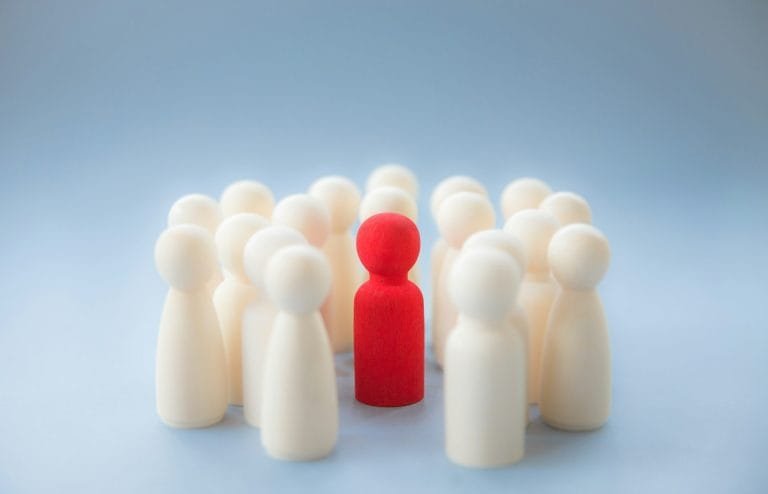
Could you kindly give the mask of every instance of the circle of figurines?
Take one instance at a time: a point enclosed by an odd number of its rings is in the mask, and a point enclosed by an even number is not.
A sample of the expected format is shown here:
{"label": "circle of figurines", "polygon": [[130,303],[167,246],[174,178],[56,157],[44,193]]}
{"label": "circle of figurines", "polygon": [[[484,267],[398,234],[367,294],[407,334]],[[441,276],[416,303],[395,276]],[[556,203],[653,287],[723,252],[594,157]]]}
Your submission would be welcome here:
{"label": "circle of figurines", "polygon": [[[156,368],[157,413],[166,425],[183,428],[205,427],[222,420],[228,405],[242,406],[247,423],[261,429],[261,441],[267,453],[274,458],[297,461],[323,458],[334,449],[340,425],[333,353],[354,352],[355,398],[372,407],[404,407],[424,399],[425,317],[419,269],[420,234],[416,225],[419,184],[414,172],[403,166],[389,163],[370,174],[363,198],[354,182],[340,176],[321,177],[305,193],[287,196],[276,204],[269,187],[251,180],[231,184],[217,200],[197,193],[178,198],[169,211],[167,226],[154,247],[157,270],[170,287],[160,322]],[[440,234],[430,251],[431,315],[431,353],[444,374],[445,450],[450,461],[469,467],[497,467],[522,460],[530,405],[537,405],[543,421],[558,430],[582,431],[600,428],[608,418],[611,398],[609,342],[602,306],[596,288],[608,268],[610,253],[607,238],[592,225],[592,213],[586,199],[572,192],[553,192],[541,179],[517,178],[504,188],[499,206],[505,220],[499,229],[494,206],[483,184],[468,176],[452,176],[440,182],[430,196],[430,210]],[[357,219],[361,224],[354,238],[351,229]]]}

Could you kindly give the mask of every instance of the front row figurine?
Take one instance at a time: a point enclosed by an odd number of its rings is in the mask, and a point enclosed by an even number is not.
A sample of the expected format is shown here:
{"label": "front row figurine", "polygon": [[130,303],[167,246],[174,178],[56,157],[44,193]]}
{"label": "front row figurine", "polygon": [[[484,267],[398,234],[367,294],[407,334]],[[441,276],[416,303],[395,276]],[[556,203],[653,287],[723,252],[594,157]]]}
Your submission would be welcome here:
{"label": "front row figurine", "polygon": [[444,366],[445,433],[447,455],[454,462],[468,467],[487,468],[515,463],[523,457],[525,431],[527,423],[526,368],[526,343],[520,328],[513,327],[511,315],[522,275],[514,258],[498,249],[480,248],[463,252],[455,261],[449,281],[449,292],[458,310],[458,319],[446,343]]}

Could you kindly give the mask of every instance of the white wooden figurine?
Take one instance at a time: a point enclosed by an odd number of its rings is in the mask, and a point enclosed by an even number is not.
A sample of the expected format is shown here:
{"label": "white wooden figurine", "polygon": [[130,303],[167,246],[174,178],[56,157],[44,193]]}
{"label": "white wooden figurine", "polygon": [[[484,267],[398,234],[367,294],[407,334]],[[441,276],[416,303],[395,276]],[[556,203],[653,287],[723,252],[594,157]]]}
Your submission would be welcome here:
{"label": "white wooden figurine", "polygon": [[166,299],[160,323],[156,359],[156,402],[158,414],[167,425],[182,428],[205,427],[220,421],[224,415],[227,407],[227,374],[223,343],[216,314],[206,285],[217,268],[215,245],[210,233],[200,226],[186,224],[168,228],[157,240],[154,254],[157,270],[170,287]]}
{"label": "white wooden figurine", "polygon": [[295,229],[283,226],[271,225],[258,231],[247,242],[244,251],[244,261],[245,271],[257,294],[255,299],[245,308],[242,325],[243,403],[244,416],[248,424],[258,428],[260,423],[262,379],[265,357],[277,309],[266,294],[264,283],[264,275],[267,264],[275,252],[284,247],[295,245],[307,245],[306,239]]}
{"label": "white wooden figurine", "polygon": [[[169,211],[167,219],[167,223],[169,227],[187,224],[197,225],[207,230],[214,237],[223,217],[219,203],[214,199],[206,195],[200,194],[188,194],[177,200],[172,206]],[[212,293],[224,278],[218,263],[208,285],[209,292]]]}
{"label": "white wooden figurine", "polygon": [[596,287],[607,271],[610,259],[610,249],[606,237],[592,225],[574,224],[558,230],[549,244],[549,261],[553,274],[561,288],[550,315],[542,362],[542,380],[540,409],[543,420],[553,427],[574,431],[589,430],[601,427],[607,420],[610,412],[611,392],[610,348],[603,307]]}
{"label": "white wooden figurine", "polygon": [[[438,212],[441,204],[449,196],[458,192],[475,192],[487,197],[488,194],[484,186],[478,181],[471,177],[459,175],[454,175],[443,180],[434,188],[430,198],[430,211],[435,223],[437,223]],[[437,285],[437,281],[448,246],[447,242],[441,236],[434,243],[430,251],[430,279],[432,292],[435,293]],[[433,309],[432,319],[434,319],[434,306]]]}
{"label": "white wooden figurine", "polygon": [[479,248],[463,252],[456,261],[450,277],[450,294],[459,311],[458,321],[447,342],[444,371],[445,429],[446,453],[453,462],[467,467],[484,468],[497,467],[517,462],[523,457],[527,419],[525,345],[520,328],[513,327],[508,316],[513,306],[520,279],[520,273],[516,263],[509,255],[492,248]]}
{"label": "white wooden figurine", "polygon": [[331,269],[322,252],[310,246],[290,246],[282,249],[273,255],[268,264],[265,275],[265,286],[270,297],[278,308],[267,352],[262,386],[261,440],[268,454],[278,459],[298,461],[319,459],[329,454],[335,446],[338,430],[338,401],[333,357],[325,328],[318,309],[326,297],[331,285]]}
{"label": "white wooden figurine", "polygon": [[433,293],[432,348],[438,365],[442,366],[446,340],[455,323],[457,314],[456,309],[448,293],[448,282],[451,268],[466,239],[477,231],[493,228],[495,223],[495,214],[488,198],[480,194],[471,192],[459,192],[448,197],[441,203],[438,215],[438,227],[441,235],[446,241],[448,246],[438,279],[436,288]]}
{"label": "white wooden figurine", "polygon": [[332,285],[328,303],[329,321],[326,322],[332,347],[335,353],[349,352],[352,348],[353,332],[353,304],[355,293],[360,282],[360,272],[353,238],[350,231],[357,217],[360,204],[360,194],[355,184],[346,178],[338,176],[330,176],[319,179],[309,187],[309,195],[318,199],[325,205],[330,217],[330,234],[322,248],[332,268]]}
{"label": "white wooden figurine", "polygon": [[534,209],[526,209],[516,213],[505,223],[504,230],[512,233],[521,240],[525,248],[528,265],[520,290],[519,301],[526,313],[529,322],[528,385],[529,403],[534,404],[538,403],[540,383],[541,352],[549,314],[557,289],[557,285],[551,276],[547,259],[547,249],[551,238],[558,229],[558,224],[555,218],[545,211]]}
{"label": "white wooden figurine", "polygon": [[267,220],[257,214],[249,213],[238,213],[228,218],[219,226],[215,239],[220,261],[226,274],[224,281],[214,290],[213,299],[222,334],[228,371],[228,400],[231,405],[242,405],[242,326],[244,309],[258,296],[258,292],[249,281],[246,276],[243,264],[243,254],[246,243],[254,233],[268,225]]}

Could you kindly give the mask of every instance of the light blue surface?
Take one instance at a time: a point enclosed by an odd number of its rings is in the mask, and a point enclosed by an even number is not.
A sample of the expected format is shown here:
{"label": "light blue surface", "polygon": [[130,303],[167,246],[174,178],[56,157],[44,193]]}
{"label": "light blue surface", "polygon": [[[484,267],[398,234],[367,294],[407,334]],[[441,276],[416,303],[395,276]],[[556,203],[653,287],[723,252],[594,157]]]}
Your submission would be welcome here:
{"label": "light blue surface", "polygon": [[[292,3],[220,2],[214,9],[179,1],[7,1],[0,3],[0,303],[0,492],[421,492],[765,492],[767,484],[768,272],[768,4],[762,1],[596,2],[392,2]],[[164,428],[155,415],[153,380],[155,338],[165,287],[153,269],[152,248],[173,199],[190,191],[217,195],[232,180],[249,177],[266,181],[279,196],[302,190],[323,173],[342,173],[362,184],[371,167],[394,159],[415,168],[422,182],[421,225],[426,247],[436,238],[426,198],[439,179],[454,173],[474,174],[497,197],[506,181],[530,174],[586,196],[614,251],[611,269],[601,288],[612,335],[615,397],[611,422],[598,433],[570,435],[532,424],[525,460],[511,469],[475,472],[450,465],[443,453],[440,375],[430,369],[425,403],[404,409],[380,410],[357,405],[352,400],[349,356],[340,359],[341,434],[335,455],[319,463],[293,464],[270,461],[262,452],[257,431],[244,426],[240,410],[230,410],[223,424],[206,430],[180,431]]]}

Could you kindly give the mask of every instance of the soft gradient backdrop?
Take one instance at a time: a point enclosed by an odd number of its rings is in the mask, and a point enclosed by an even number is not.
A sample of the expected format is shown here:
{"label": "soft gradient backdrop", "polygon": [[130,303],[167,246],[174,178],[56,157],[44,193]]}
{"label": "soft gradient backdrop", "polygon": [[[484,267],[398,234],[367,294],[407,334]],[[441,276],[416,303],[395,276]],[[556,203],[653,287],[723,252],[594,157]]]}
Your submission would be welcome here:
{"label": "soft gradient backdrop", "polygon": [[[766,492],[768,449],[768,302],[768,4],[764,1],[652,1],[310,2],[60,1],[1,0],[0,5],[0,431],[0,492],[425,492]],[[410,408],[386,410],[357,406],[352,400],[349,356],[338,360],[342,423],[337,452],[322,463],[296,464],[273,462],[261,450],[258,431],[245,427],[240,410],[230,410],[224,424],[201,431],[175,431],[162,426],[154,411],[154,345],[166,286],[155,273],[151,251],[174,199],[190,191],[216,195],[234,179],[255,178],[270,184],[278,197],[304,190],[316,178],[329,173],[345,174],[360,184],[375,165],[394,160],[414,168],[421,181],[421,228],[426,249],[436,237],[426,200],[435,183],[453,173],[471,174],[486,183],[495,200],[508,180],[527,174],[543,178],[556,189],[578,191],[591,201],[595,222],[613,243],[612,267],[601,288],[613,339],[615,400],[610,424],[592,434],[567,434],[533,423],[525,460],[514,468],[476,472],[451,465],[443,454],[440,375],[430,369],[426,402]]]}

